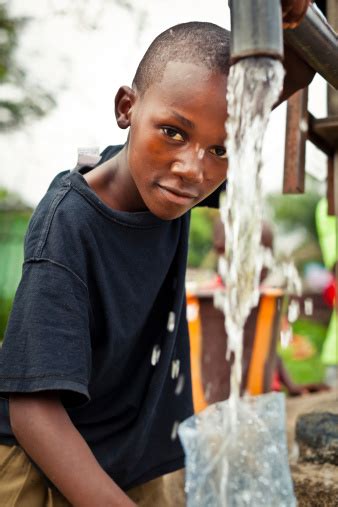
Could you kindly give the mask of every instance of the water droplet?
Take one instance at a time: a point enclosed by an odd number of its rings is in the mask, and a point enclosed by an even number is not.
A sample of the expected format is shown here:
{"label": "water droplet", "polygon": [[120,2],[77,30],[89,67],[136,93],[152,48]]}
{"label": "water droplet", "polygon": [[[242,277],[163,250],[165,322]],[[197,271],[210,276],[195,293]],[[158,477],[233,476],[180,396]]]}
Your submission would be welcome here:
{"label": "water droplet", "polygon": [[171,436],[171,440],[174,441],[177,437],[177,436],[179,425],[180,424],[179,421],[175,421],[173,426],[172,429]]}
{"label": "water droplet", "polygon": [[288,318],[289,322],[293,323],[294,322],[298,319],[300,312],[300,306],[298,301],[294,300],[292,300],[289,305],[288,310]]}
{"label": "water droplet", "polygon": [[151,363],[154,367],[157,364],[160,358],[161,352],[161,350],[158,344],[153,347],[151,359]]}
{"label": "water droplet", "polygon": [[175,395],[177,395],[177,396],[181,394],[183,390],[185,382],[185,379],[183,374],[180,374],[178,378],[175,390]]}
{"label": "water droplet", "polygon": [[242,498],[243,502],[244,502],[249,505],[249,503],[251,499],[251,497],[250,492],[249,492],[245,490],[244,492],[243,490],[241,497],[242,495]]}
{"label": "water droplet", "polygon": [[294,442],[292,446],[291,451],[289,455],[290,462],[293,463],[297,463],[299,456],[299,446],[297,442]]}
{"label": "water droplet", "polygon": [[227,273],[227,269],[226,260],[222,257],[220,257],[218,261],[218,271],[222,278],[223,279],[225,279]]}
{"label": "water droplet", "polygon": [[173,332],[175,328],[175,313],[172,311],[170,312],[169,313],[167,326],[167,330],[170,332]]}
{"label": "water droplet", "polygon": [[299,123],[299,127],[302,132],[307,132],[308,130],[308,124],[306,120],[304,119],[302,119]]}
{"label": "water droplet", "polygon": [[207,384],[205,390],[205,397],[206,401],[209,401],[211,395],[212,385],[210,382],[208,383]]}
{"label": "water droplet", "polygon": [[283,348],[287,348],[292,340],[293,335],[291,326],[286,329],[281,331],[280,335],[281,347]]}
{"label": "water droplet", "polygon": [[187,306],[187,318],[188,322],[190,322],[195,321],[198,317],[199,310],[198,305],[197,303],[189,303]]}
{"label": "water droplet", "polygon": [[174,379],[178,377],[180,368],[180,360],[178,359],[172,361],[171,374],[171,378]]}
{"label": "water droplet", "polygon": [[312,298],[306,298],[304,301],[304,313],[309,316],[313,314],[313,302]]}
{"label": "water droplet", "polygon": [[204,156],[205,152],[205,150],[203,149],[199,149],[197,155],[198,160],[202,160]]}

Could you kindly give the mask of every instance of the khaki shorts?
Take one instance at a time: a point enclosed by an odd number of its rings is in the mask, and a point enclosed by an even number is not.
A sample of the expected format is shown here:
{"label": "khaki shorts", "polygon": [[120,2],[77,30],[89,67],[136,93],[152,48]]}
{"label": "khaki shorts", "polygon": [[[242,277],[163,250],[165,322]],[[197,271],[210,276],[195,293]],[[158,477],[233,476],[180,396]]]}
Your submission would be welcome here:
{"label": "khaki shorts", "polygon": [[[49,488],[44,479],[38,471],[31,463],[24,452],[20,447],[0,445],[0,507],[70,507],[70,503],[57,491]],[[178,471],[161,477],[137,487],[133,488],[127,492],[128,496],[140,507],[181,507],[185,506],[184,485],[184,470]]]}

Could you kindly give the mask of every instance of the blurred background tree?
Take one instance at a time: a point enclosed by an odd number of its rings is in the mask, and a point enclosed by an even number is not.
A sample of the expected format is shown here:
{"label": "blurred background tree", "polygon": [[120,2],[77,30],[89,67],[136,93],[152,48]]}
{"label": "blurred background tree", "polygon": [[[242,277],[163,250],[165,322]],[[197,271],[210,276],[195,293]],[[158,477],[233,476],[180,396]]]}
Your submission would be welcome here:
{"label": "blurred background tree", "polygon": [[214,226],[216,218],[219,216],[219,211],[211,208],[197,207],[192,210],[191,215],[191,222],[189,240],[188,263],[188,267],[192,268],[211,269],[215,270],[217,263],[217,256],[213,246]]}
{"label": "blurred background tree", "polygon": [[17,194],[9,192],[6,189],[0,188],[0,341],[2,340],[16,289],[20,280],[23,260],[23,241],[25,233],[31,214],[33,210],[28,206],[23,201]]}
{"label": "blurred background tree", "polygon": [[[51,110],[56,105],[58,90],[47,87],[45,83],[41,83],[36,80],[29,70],[29,61],[26,65],[18,64],[16,58],[16,52],[20,36],[29,24],[36,20],[28,16],[20,17],[13,17],[10,12],[9,0],[0,0],[0,131],[7,131],[19,126],[25,121],[41,117]],[[85,2],[77,0],[64,0],[60,2],[49,1],[46,16],[62,16],[73,17],[85,29],[94,30],[98,28],[99,21],[105,10],[109,8],[114,4],[136,15],[136,22],[139,30],[142,30],[145,18],[145,10],[135,6],[135,0],[92,0]]]}
{"label": "blurred background tree", "polygon": [[26,18],[15,18],[11,17],[8,11],[8,2],[3,0],[0,3],[0,131],[6,130],[19,126],[26,118],[35,117],[39,117],[46,113],[55,103],[51,94],[35,82],[34,86],[28,82],[26,72],[22,67],[18,66],[15,60],[15,52],[17,45],[19,32],[24,29],[25,25],[30,20]]}
{"label": "blurred background tree", "polygon": [[303,274],[306,264],[312,262],[322,263],[322,256],[317,234],[315,218],[315,213],[317,205],[322,196],[318,193],[311,191],[304,194],[291,195],[271,194],[267,197],[267,203],[272,220],[276,227],[275,236],[279,245],[277,253],[278,257],[292,258],[301,274]]}

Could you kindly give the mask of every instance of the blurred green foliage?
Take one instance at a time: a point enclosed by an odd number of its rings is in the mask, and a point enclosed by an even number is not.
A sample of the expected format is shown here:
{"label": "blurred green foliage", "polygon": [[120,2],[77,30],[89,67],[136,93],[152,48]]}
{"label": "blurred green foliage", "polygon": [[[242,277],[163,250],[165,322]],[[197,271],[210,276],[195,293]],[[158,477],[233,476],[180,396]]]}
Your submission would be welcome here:
{"label": "blurred green foliage", "polygon": [[3,92],[0,97],[0,130],[4,131],[19,126],[27,118],[32,116],[37,117],[43,116],[49,109],[56,104],[51,94],[42,89],[37,83],[33,86],[28,84],[25,70],[17,65],[15,58],[15,53],[18,43],[19,33],[24,27],[28,20],[27,18],[14,18],[10,17],[6,3],[0,3],[0,85],[9,85],[17,97],[15,100],[11,94],[6,96],[7,92]]}
{"label": "blurred green foliage", "polygon": [[202,267],[211,267],[209,266],[203,266],[203,263],[208,260],[210,252],[213,250],[213,245],[214,223],[219,214],[218,210],[205,207],[195,207],[191,213],[191,222],[189,240],[188,266],[193,268]]}
{"label": "blurred green foliage", "polygon": [[295,361],[291,359],[288,359],[286,355],[283,355],[282,357],[284,365],[292,380],[296,384],[303,384],[322,383],[324,379],[325,375],[325,367],[321,361],[319,356],[315,356],[311,358],[301,361]]}
{"label": "blurred green foliage", "polygon": [[23,244],[25,234],[32,211],[20,198],[18,195],[8,192],[5,188],[0,188],[0,342],[3,337],[9,314],[17,287],[19,283],[21,275],[23,258]]}
{"label": "blurred green foliage", "polygon": [[321,195],[313,191],[302,194],[290,195],[272,194],[267,197],[267,205],[274,224],[276,236],[280,235],[287,236],[298,231],[302,234],[302,240],[292,253],[292,259],[301,274],[302,274],[307,263],[312,262],[323,263],[321,250],[319,244],[315,216],[317,204],[321,198]]}
{"label": "blurred green foliage", "polygon": [[300,319],[293,324],[293,333],[307,337],[312,344],[313,344],[319,354],[321,352],[325,339],[327,330],[327,326],[319,322],[314,321],[310,320]]}
{"label": "blurred green foliage", "polygon": [[303,194],[290,195],[274,194],[268,195],[267,202],[272,210],[275,221],[281,225],[285,231],[292,231],[296,228],[303,228],[306,232],[308,237],[317,241],[317,235],[315,219],[315,212],[317,204],[321,197],[321,196],[315,193],[307,193]]}
{"label": "blurred green foliage", "polygon": [[13,51],[16,44],[16,37],[17,27],[18,21],[9,18],[5,4],[0,4],[0,32],[1,36],[0,51],[0,82],[4,80],[8,72],[11,62]]}
{"label": "blurred green foliage", "polygon": [[278,349],[278,354],[282,359],[285,367],[293,382],[297,384],[318,383],[323,382],[325,375],[325,367],[322,362],[320,356],[321,350],[326,337],[326,326],[318,322],[304,319],[299,319],[292,325],[293,333],[304,337],[316,348],[316,353],[312,356],[305,359],[294,359],[293,354],[292,347],[282,348],[280,345]]}

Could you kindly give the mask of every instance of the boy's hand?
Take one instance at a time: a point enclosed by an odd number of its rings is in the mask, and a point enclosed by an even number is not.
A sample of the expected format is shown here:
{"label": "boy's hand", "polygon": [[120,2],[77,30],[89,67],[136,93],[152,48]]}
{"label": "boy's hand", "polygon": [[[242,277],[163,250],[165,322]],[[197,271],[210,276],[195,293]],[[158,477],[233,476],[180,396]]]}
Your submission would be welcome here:
{"label": "boy's hand", "polygon": [[283,28],[295,28],[300,22],[305,14],[309,4],[311,0],[282,0],[283,24]]}

